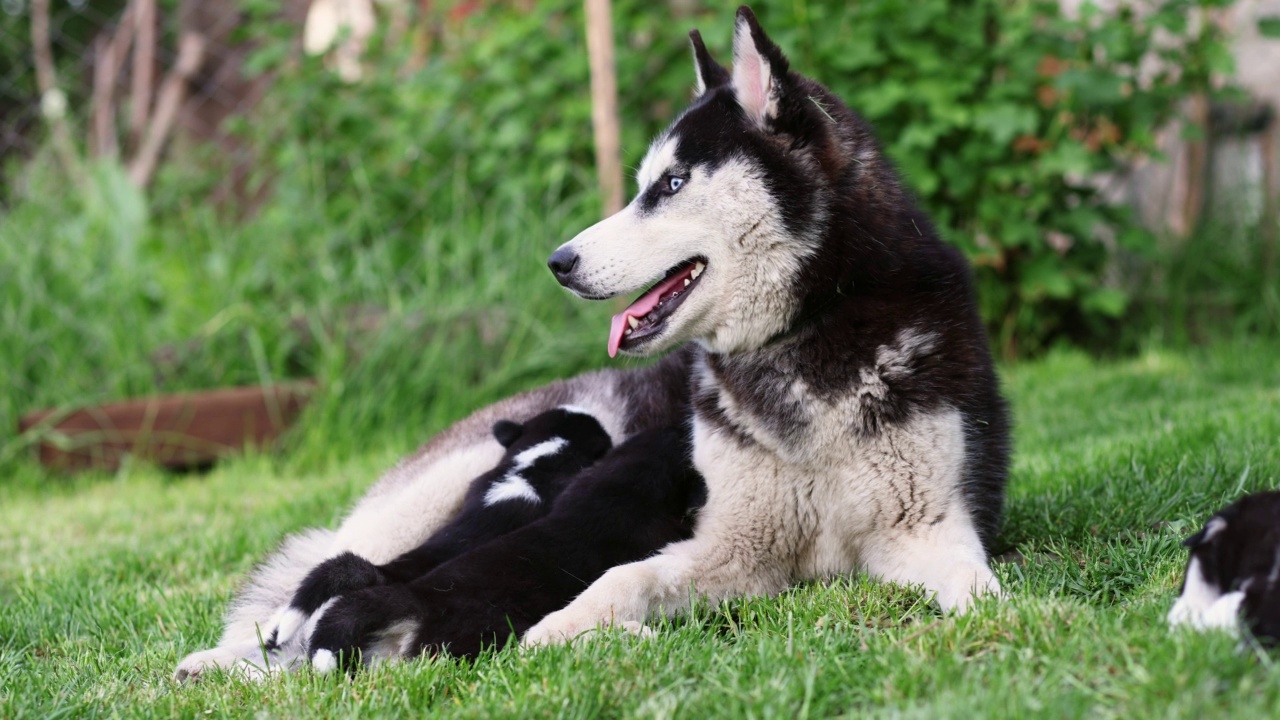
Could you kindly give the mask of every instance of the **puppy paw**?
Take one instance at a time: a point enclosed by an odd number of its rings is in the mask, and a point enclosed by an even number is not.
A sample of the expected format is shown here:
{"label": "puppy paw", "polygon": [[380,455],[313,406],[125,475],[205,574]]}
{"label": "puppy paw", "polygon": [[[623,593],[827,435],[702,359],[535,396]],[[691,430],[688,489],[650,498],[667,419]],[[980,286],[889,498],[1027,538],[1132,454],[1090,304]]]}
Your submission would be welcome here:
{"label": "puppy paw", "polygon": [[328,674],[337,669],[339,664],[338,659],[334,652],[328,649],[320,649],[314,651],[311,658],[311,664],[316,672],[322,674]]}
{"label": "puppy paw", "polygon": [[1166,616],[1166,621],[1172,629],[1185,625],[1191,625],[1194,627],[1198,622],[1200,617],[1201,611],[1197,608],[1185,597],[1180,597]]}
{"label": "puppy paw", "polygon": [[329,603],[339,596],[384,584],[386,579],[377,566],[364,558],[350,552],[345,552],[328,559],[313,568],[303,580],[288,604],[279,608],[267,624],[263,637],[267,647],[273,648],[286,645]]}
{"label": "puppy paw", "polygon": [[1203,614],[1198,625],[1199,629],[1213,629],[1234,630],[1238,629],[1240,621],[1240,608],[1245,596],[1243,592],[1235,591],[1224,595],[1211,605]]}
{"label": "puppy paw", "polygon": [[1206,599],[1198,598],[1188,598],[1186,594],[1179,598],[1166,617],[1167,621],[1172,628],[1186,626],[1198,631],[1217,629],[1236,631],[1240,627],[1240,609],[1245,593],[1237,591],[1223,595],[1205,606]]}

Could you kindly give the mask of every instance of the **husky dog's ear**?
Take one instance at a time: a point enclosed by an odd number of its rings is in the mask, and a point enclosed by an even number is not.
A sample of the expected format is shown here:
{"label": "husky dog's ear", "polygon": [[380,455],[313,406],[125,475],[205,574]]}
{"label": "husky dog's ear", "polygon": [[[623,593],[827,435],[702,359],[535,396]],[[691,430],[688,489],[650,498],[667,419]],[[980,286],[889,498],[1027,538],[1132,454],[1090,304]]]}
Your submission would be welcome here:
{"label": "husky dog's ear", "polygon": [[739,104],[749,119],[762,129],[768,129],[777,114],[788,69],[788,62],[778,47],[767,36],[750,8],[744,5],[737,10],[733,48],[734,58],[732,76],[733,87]]}
{"label": "husky dog's ear", "polygon": [[699,31],[695,29],[690,31],[689,35],[694,56],[696,82],[695,91],[695,97],[700,97],[709,89],[714,89],[730,82],[731,78],[729,72],[716,61],[712,57],[706,48]]}
{"label": "husky dog's ear", "polygon": [[494,436],[503,447],[509,448],[520,437],[523,432],[523,426],[516,422],[506,419],[495,422],[491,429]]}

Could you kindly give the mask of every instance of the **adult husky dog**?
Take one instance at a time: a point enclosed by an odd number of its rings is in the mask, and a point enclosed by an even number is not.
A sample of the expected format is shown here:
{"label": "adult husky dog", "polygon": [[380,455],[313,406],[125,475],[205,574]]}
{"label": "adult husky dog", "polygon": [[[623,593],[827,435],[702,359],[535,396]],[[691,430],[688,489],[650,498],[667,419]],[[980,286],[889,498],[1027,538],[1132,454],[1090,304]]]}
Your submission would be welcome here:
{"label": "adult husky dog", "polygon": [[975,595],[1000,590],[986,560],[1000,518],[1008,459],[1008,424],[965,260],[940,241],[931,222],[914,204],[866,123],[823,86],[794,72],[747,7],[737,13],[732,71],[717,64],[693,31],[697,98],[650,147],[638,173],[639,193],[627,207],[556,249],[548,264],[563,285],[584,299],[607,299],[653,286],[612,321],[608,351],[649,356],[685,344],[649,369],[592,373],[542,388],[481,411],[442,434],[376,484],[336,532],[316,531],[292,539],[256,573],[233,607],[219,648],[190,656],[177,669],[180,679],[211,666],[263,661],[258,639],[272,631],[265,625],[313,565],[347,550],[380,564],[421,542],[457,510],[469,481],[498,462],[502,449],[488,431],[498,418],[523,419],[557,405],[576,404],[599,418],[616,443],[636,432],[692,418],[695,463],[709,489],[694,535],[647,559],[611,569],[566,607],[533,626],[522,639],[527,644],[561,642],[606,623],[634,628],[655,614],[685,610],[693,593],[711,599],[779,592],[795,581],[863,570],[883,579],[923,585],[944,609],[964,609]]}

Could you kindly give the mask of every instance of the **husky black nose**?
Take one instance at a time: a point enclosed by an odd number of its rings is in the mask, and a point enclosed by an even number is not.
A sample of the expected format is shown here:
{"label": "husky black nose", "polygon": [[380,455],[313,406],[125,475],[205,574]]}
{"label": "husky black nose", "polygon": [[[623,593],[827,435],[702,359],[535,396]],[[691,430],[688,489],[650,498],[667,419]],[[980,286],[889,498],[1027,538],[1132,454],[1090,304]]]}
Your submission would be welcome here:
{"label": "husky black nose", "polygon": [[566,247],[561,247],[554,252],[550,257],[548,261],[548,266],[562,285],[567,285],[570,276],[578,261],[578,255],[573,250]]}

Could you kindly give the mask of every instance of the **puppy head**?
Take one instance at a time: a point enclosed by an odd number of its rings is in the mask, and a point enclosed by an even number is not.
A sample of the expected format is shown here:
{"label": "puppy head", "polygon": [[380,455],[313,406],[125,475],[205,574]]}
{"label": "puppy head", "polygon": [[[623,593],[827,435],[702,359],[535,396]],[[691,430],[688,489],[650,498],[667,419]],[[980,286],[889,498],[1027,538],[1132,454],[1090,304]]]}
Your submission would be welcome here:
{"label": "puppy head", "polygon": [[544,412],[521,423],[508,419],[498,420],[492,427],[493,436],[507,450],[506,457],[526,467],[541,458],[561,455],[595,459],[607,452],[612,445],[610,438],[596,417],[580,408],[569,406],[562,406]]}

